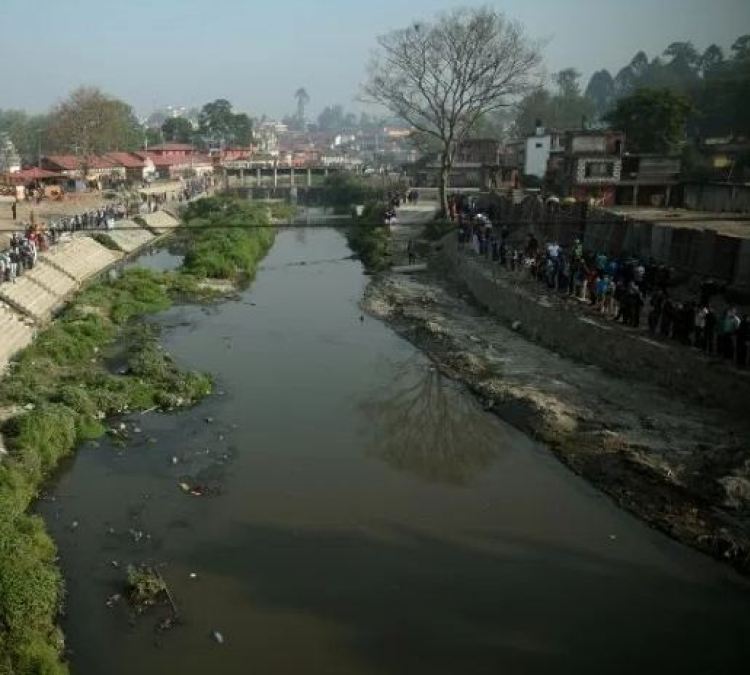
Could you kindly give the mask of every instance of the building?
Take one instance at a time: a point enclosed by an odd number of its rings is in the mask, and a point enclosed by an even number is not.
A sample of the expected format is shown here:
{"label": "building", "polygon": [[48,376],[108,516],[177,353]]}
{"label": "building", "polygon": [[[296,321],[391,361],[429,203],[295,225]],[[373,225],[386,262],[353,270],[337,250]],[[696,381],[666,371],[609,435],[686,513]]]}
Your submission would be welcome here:
{"label": "building", "polygon": [[112,152],[104,155],[104,158],[124,168],[126,180],[138,182],[151,178],[155,175],[155,168],[152,160],[145,154],[125,152]]}
{"label": "building", "polygon": [[727,137],[713,137],[703,139],[698,146],[698,151],[702,157],[708,174],[706,178],[725,181],[741,181],[750,179],[749,171],[746,167],[747,159],[750,154],[750,138],[739,136],[729,136]]}
{"label": "building", "polygon": [[622,159],[622,169],[619,182],[616,189],[615,204],[624,205],[658,207],[668,207],[673,205],[673,190],[680,183],[681,161],[679,157],[650,154],[634,154],[626,153]]}
{"label": "building", "polygon": [[167,143],[148,147],[147,152],[153,156],[181,158],[188,157],[196,153],[193,145],[177,143]]}
{"label": "building", "polygon": [[15,173],[21,170],[21,158],[9,136],[6,134],[0,134],[0,173]]}
{"label": "building", "polygon": [[539,120],[534,134],[526,137],[522,142],[516,143],[513,149],[517,154],[517,161],[523,175],[536,177],[542,180],[545,176],[550,159],[556,154],[562,154],[564,150],[564,135],[558,131],[545,129]]}
{"label": "building", "polygon": [[202,176],[213,173],[214,169],[214,164],[211,158],[205,155],[197,154],[183,154],[179,153],[173,154],[153,154],[149,151],[146,155],[153,163],[156,174],[159,178],[172,179],[187,177]]}
{"label": "building", "polygon": [[[457,188],[512,189],[518,186],[518,172],[515,162],[515,153],[508,153],[507,149],[499,140],[492,138],[470,138],[463,141],[456,149],[449,178],[449,185]],[[440,156],[432,156],[423,161],[421,166],[415,168],[415,181],[417,186],[430,187],[437,186],[440,167]]]}
{"label": "building", "polygon": [[79,180],[84,179],[89,181],[106,182],[124,181],[127,177],[127,172],[125,167],[121,162],[94,155],[83,157],[75,155],[53,155],[41,158],[42,168],[62,175],[70,179]]}
{"label": "building", "polygon": [[616,200],[616,190],[621,178],[625,137],[623,132],[608,130],[579,130],[565,132],[563,154],[550,154],[547,178],[548,182],[561,192],[562,196],[574,198],[578,201],[593,202],[601,206],[613,206]]}

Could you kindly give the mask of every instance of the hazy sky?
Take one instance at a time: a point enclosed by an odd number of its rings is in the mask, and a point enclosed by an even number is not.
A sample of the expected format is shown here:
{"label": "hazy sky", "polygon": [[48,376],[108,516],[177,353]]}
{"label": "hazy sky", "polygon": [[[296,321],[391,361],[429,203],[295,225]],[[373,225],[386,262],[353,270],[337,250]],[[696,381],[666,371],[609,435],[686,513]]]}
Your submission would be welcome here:
{"label": "hazy sky", "polygon": [[[356,109],[355,99],[375,36],[441,10],[473,3],[439,0],[0,0],[0,108],[46,109],[79,84],[96,85],[132,104],[141,114],[164,104],[196,106],[221,96],[229,99],[241,110],[278,116],[294,110],[293,91],[304,85],[311,96],[310,111],[313,117],[325,104],[338,103]],[[545,64],[551,72],[571,65],[587,75],[599,68],[619,69],[640,48],[653,57],[672,41],[692,40],[700,50],[713,42],[728,48],[738,35],[750,33],[750,0],[506,0],[490,4],[523,23],[531,37],[545,39]]]}

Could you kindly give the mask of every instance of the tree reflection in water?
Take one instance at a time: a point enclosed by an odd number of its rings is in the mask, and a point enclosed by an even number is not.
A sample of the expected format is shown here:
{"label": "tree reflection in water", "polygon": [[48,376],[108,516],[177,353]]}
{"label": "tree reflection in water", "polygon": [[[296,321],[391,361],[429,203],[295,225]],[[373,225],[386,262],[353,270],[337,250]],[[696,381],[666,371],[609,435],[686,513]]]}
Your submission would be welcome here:
{"label": "tree reflection in water", "polygon": [[493,462],[503,435],[498,436],[498,427],[460,387],[440,374],[437,369],[416,358],[400,364],[392,370],[397,374],[391,382],[379,389],[359,406],[370,423],[368,427],[373,436],[368,453],[381,459],[394,468],[410,472],[428,481],[450,484],[465,484]]}

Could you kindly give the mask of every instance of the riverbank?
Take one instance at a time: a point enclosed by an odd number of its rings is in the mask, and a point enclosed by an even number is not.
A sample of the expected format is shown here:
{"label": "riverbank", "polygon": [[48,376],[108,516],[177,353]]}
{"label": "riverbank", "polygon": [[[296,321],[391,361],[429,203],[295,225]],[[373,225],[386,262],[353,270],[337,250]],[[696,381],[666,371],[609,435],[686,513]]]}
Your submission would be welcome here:
{"label": "riverbank", "polygon": [[[217,297],[204,283],[222,279],[238,285],[253,276],[258,261],[266,254],[275,236],[266,207],[229,200],[209,198],[191,204],[185,212],[185,226],[178,234],[187,254],[180,271],[160,273],[136,268],[124,271],[119,277],[94,283],[78,294],[53,324],[41,331],[32,344],[16,356],[10,371],[0,382],[0,407],[13,413],[2,425],[9,452],[0,465],[0,669],[9,672],[67,673],[67,668],[59,660],[65,644],[55,621],[63,595],[63,583],[56,565],[56,551],[39,518],[26,512],[44,484],[52,475],[60,460],[71,453],[80,442],[108,434],[126,439],[128,426],[110,424],[119,416],[139,410],[158,409],[168,411],[191,405],[211,392],[210,378],[200,373],[182,372],[159,346],[158,336],[141,318],[166,309],[174,302],[202,300]],[[239,223],[258,227],[237,229]]]}
{"label": "riverbank", "polygon": [[368,289],[362,304],[369,313],[388,322],[397,331],[428,354],[442,372],[466,384],[482,400],[486,408],[547,444],[563,462],[612,497],[617,503],[673,537],[729,563],[746,574],[750,571],[750,464],[747,459],[748,423],[728,414],[684,401],[658,387],[613,376],[596,367],[570,360],[529,341],[475,305],[468,291],[438,276],[411,279],[394,275],[377,278]]}

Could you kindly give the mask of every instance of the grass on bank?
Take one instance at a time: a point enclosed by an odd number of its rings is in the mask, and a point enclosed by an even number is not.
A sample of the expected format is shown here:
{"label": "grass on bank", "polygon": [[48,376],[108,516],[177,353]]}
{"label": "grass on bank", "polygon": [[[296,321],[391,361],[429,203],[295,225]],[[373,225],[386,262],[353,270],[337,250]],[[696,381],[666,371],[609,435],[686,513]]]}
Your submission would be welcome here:
{"label": "grass on bank", "polygon": [[366,204],[360,216],[356,217],[354,225],[347,230],[347,240],[350,247],[363,264],[368,272],[375,273],[385,270],[390,266],[389,231],[383,224],[385,220],[386,207],[382,202],[372,201]]}
{"label": "grass on bank", "polygon": [[[0,675],[21,674],[61,675],[69,671],[60,659],[64,640],[55,622],[64,591],[53,542],[46,532],[41,518],[26,512],[46,479],[50,477],[60,461],[73,452],[77,444],[105,434],[107,417],[155,407],[167,410],[195,403],[211,391],[211,380],[205,374],[181,371],[160,345],[155,329],[136,319],[168,308],[176,300],[206,296],[200,281],[206,277],[238,280],[254,273],[256,264],[273,242],[273,230],[267,227],[258,229],[214,230],[208,232],[189,228],[184,236],[192,256],[181,271],[160,273],[140,268],[129,269],[116,279],[96,283],[80,293],[60,318],[39,335],[33,344],[19,354],[10,371],[0,381],[0,406],[18,406],[25,411],[5,424],[3,431],[10,453],[0,461]],[[227,222],[220,213],[238,223],[242,219],[258,224],[269,224],[267,210],[251,204],[213,198],[192,204],[188,212],[192,224],[200,217],[218,225]],[[118,375],[108,368],[110,356],[118,360]]]}

